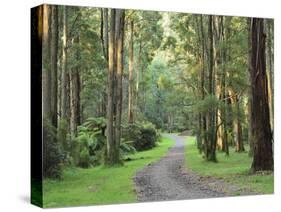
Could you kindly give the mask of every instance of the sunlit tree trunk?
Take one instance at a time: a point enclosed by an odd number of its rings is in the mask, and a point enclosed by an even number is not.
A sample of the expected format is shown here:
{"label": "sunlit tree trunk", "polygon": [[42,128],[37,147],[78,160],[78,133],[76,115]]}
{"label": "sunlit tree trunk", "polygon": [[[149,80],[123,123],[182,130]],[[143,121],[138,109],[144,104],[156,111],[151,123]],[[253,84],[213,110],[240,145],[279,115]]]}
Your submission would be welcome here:
{"label": "sunlit tree trunk", "polygon": [[67,27],[68,23],[67,22],[67,18],[68,8],[65,6],[63,6],[63,16],[62,43],[62,66],[61,85],[61,118],[64,120],[68,120],[69,118],[69,112],[68,114],[69,106],[69,95],[68,91],[69,91],[68,87],[69,81],[67,63],[67,37],[68,31]]}
{"label": "sunlit tree trunk", "polygon": [[273,132],[274,128],[274,98],[273,79],[273,36],[274,32],[273,31],[273,20],[267,18],[266,23],[267,40],[266,45],[267,49],[266,53],[267,63],[267,70],[268,88],[269,101],[270,119],[271,129]]}
{"label": "sunlit tree trunk", "polygon": [[134,122],[133,111],[133,92],[134,82],[133,78],[134,60],[134,24],[133,20],[131,20],[130,25],[130,36],[129,53],[129,86],[128,93],[129,91],[128,100],[128,121],[129,123],[133,123]]}
{"label": "sunlit tree trunk", "polygon": [[67,22],[68,10],[67,6],[62,6],[62,17],[61,21],[62,27],[62,32],[61,39],[62,37],[61,48],[62,52],[61,53],[61,64],[60,85],[60,116],[61,120],[59,122],[59,127],[60,131],[65,129],[65,133],[60,134],[59,140],[61,143],[65,151],[68,147],[67,142],[67,135],[70,131],[70,103],[69,82],[69,78],[68,65],[67,67],[68,61],[67,49],[68,31],[68,24]]}
{"label": "sunlit tree trunk", "polygon": [[122,107],[122,85],[123,69],[124,65],[123,62],[124,40],[124,33],[125,11],[121,10],[111,9],[110,20],[109,48],[108,57],[108,80],[107,111],[107,140],[106,159],[105,163],[110,166],[115,165],[121,163],[119,150],[120,146],[121,138],[121,129]]}
{"label": "sunlit tree trunk", "polygon": [[122,108],[122,85],[123,69],[124,65],[123,62],[123,58],[124,44],[123,45],[124,39],[124,29],[125,15],[125,11],[123,10],[117,10],[116,13],[116,43],[115,42],[117,54],[116,61],[117,59],[117,67],[116,72],[117,70],[116,81],[116,85],[117,83],[116,90],[116,115],[115,134],[116,138],[115,151],[116,158],[113,160],[118,161],[120,160],[120,155],[119,151],[121,139],[121,132],[122,132],[121,128]]}
{"label": "sunlit tree trunk", "polygon": [[138,63],[137,67],[138,66],[136,70],[136,83],[135,98],[135,104],[138,105],[139,105],[139,91],[140,75],[142,67],[142,41],[140,41],[139,44],[138,59]]}
{"label": "sunlit tree trunk", "polygon": [[[215,88],[216,98],[220,100],[222,99],[222,84],[221,75],[222,69],[221,70],[222,63],[221,65],[222,59],[222,47],[220,46],[222,41],[222,24],[220,21],[220,17],[218,16],[214,16],[213,20],[214,36],[214,64],[215,76],[214,74],[215,82]],[[216,122],[217,124],[216,129],[217,127],[216,139],[217,149],[222,150],[224,149],[224,144],[223,139],[224,141],[223,124],[223,118],[222,111],[220,107],[219,106],[216,110]]]}
{"label": "sunlit tree trunk", "polygon": [[115,17],[116,13],[115,9],[111,9],[110,16],[110,26],[109,41],[108,62],[108,86],[107,91],[108,89],[107,96],[107,143],[106,160],[106,164],[109,165],[114,164],[114,157],[115,143],[113,134],[114,128],[113,124],[114,118],[114,110],[113,106],[114,102],[113,103],[114,98],[113,94],[115,93],[113,92],[114,86],[114,60],[115,28]]}

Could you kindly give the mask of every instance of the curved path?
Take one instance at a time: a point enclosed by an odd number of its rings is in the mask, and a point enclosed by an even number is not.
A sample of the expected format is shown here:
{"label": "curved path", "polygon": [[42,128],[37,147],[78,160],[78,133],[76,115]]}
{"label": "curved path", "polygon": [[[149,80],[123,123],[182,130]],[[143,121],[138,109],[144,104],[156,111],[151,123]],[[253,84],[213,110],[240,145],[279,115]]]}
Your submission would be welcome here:
{"label": "curved path", "polygon": [[[184,154],[184,143],[185,137],[169,134],[171,135],[164,135],[174,140],[175,144],[168,152],[166,156],[154,163],[147,166],[143,170],[138,171],[134,179],[136,186],[137,197],[139,202],[150,201],[173,200],[188,199],[205,198],[226,196],[230,194],[225,193],[225,187],[229,187],[229,185],[225,185],[222,181],[210,178],[204,179],[193,172],[185,169],[184,164],[185,159]],[[229,190],[236,190],[232,185]]]}

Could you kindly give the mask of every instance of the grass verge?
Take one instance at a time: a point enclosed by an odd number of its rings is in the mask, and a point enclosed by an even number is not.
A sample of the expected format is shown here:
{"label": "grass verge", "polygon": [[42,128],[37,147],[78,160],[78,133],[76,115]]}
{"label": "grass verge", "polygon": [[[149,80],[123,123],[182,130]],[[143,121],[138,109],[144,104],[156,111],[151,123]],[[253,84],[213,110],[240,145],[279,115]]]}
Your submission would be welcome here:
{"label": "grass verge", "polygon": [[119,167],[107,168],[101,166],[87,169],[77,168],[69,168],[65,170],[63,180],[45,180],[43,183],[43,207],[57,207],[72,206],[105,204],[120,203],[127,203],[136,202],[136,196],[133,179],[132,179],[136,172],[152,162],[156,161],[166,154],[167,150],[174,144],[173,140],[166,138],[162,138],[157,147],[156,147],[151,150],[135,153],[137,154],[130,155],[131,161],[125,162],[124,166]]}
{"label": "grass verge", "polygon": [[240,153],[235,152],[234,148],[230,148],[230,156],[228,157],[222,152],[217,152],[217,157],[218,163],[206,162],[198,152],[196,145],[195,137],[187,137],[185,153],[186,153],[186,163],[187,167],[200,175],[205,176],[211,176],[224,179],[227,182],[238,186],[243,189],[249,189],[256,192],[263,194],[272,194],[274,191],[274,178],[273,173],[269,173],[249,174],[249,170],[252,162],[252,158],[248,156],[247,149],[248,151],[248,146],[246,146],[246,152]]}

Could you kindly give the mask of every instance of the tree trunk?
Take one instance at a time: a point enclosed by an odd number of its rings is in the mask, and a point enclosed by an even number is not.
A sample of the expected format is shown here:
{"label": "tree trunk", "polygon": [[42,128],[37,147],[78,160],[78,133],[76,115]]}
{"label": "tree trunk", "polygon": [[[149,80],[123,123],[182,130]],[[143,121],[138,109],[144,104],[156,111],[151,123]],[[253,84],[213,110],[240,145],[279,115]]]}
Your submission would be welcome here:
{"label": "tree trunk", "polygon": [[107,140],[106,159],[105,164],[109,166],[115,165],[121,163],[120,159],[120,155],[119,151],[121,139],[121,129],[122,107],[122,89],[123,61],[124,31],[125,11],[121,10],[111,9],[110,26],[109,47],[108,74],[108,91],[107,100],[108,104],[107,109]]}
{"label": "tree trunk", "polygon": [[63,120],[67,120],[69,116],[68,116],[67,112],[68,98],[69,94],[67,93],[68,89],[67,88],[69,79],[68,78],[67,58],[67,43],[68,27],[67,29],[68,22],[67,24],[68,8],[65,6],[63,6],[63,26],[62,45],[62,68],[61,87],[61,117]]}
{"label": "tree trunk", "polygon": [[50,42],[51,52],[50,66],[51,70],[51,107],[52,121],[52,125],[56,128],[57,128],[58,120],[57,104],[58,94],[57,89],[58,91],[58,73],[57,69],[58,51],[58,10],[56,5],[52,5],[51,8],[51,44]]}
{"label": "tree trunk", "polygon": [[109,43],[108,38],[109,31],[108,26],[108,10],[109,9],[105,8],[103,13],[104,19],[104,34],[103,32],[104,37],[104,41],[105,51],[106,59],[108,62],[108,41]]}
{"label": "tree trunk", "polygon": [[105,9],[101,8],[100,9],[100,36],[102,48],[103,54],[105,59],[106,57],[107,59],[106,48],[104,41],[104,17],[103,10]]}
{"label": "tree trunk", "polygon": [[[215,73],[214,77],[216,84],[215,88],[216,98],[220,100],[222,99],[222,81],[220,76],[223,75],[220,73],[224,70],[221,70],[222,54],[222,47],[220,47],[222,40],[223,23],[219,17],[220,16],[214,16],[213,21],[213,26],[215,33],[213,33],[214,35],[214,59],[215,64],[214,67]],[[217,130],[216,139],[217,149],[222,151],[224,148],[224,142],[223,123],[223,116],[221,108],[220,107],[216,109],[216,114]]]}
{"label": "tree trunk", "polygon": [[115,31],[115,9],[111,9],[110,20],[110,27],[109,42],[108,63],[108,84],[107,105],[107,141],[106,164],[109,165],[114,164],[114,149],[115,143],[114,145],[113,128],[113,123],[114,119],[113,114],[113,92],[114,86],[113,88],[114,78],[114,47],[115,41],[114,43]]}
{"label": "tree trunk", "polygon": [[[103,17],[102,18],[103,20],[101,24],[103,25],[103,32],[100,33],[102,33],[102,37],[104,52],[104,56],[106,61],[107,67],[108,65],[108,42],[109,44],[108,37],[109,33],[108,24],[108,9],[106,8],[104,8],[102,13]],[[106,117],[106,111],[107,99],[107,95],[106,91],[104,92],[102,92],[101,110],[101,116]]]}
{"label": "tree trunk", "polygon": [[273,170],[272,138],[272,135],[270,127],[269,100],[268,99],[268,85],[266,72],[265,43],[266,36],[264,32],[264,20],[259,18],[253,18],[251,25],[251,37],[252,53],[251,62],[252,66],[250,75],[252,88],[252,114],[251,121],[253,130],[254,150],[254,154],[252,166],[252,171],[269,170]]}
{"label": "tree trunk", "polygon": [[133,111],[133,75],[134,57],[134,39],[133,41],[134,33],[134,24],[133,20],[131,20],[130,25],[130,36],[129,53],[129,86],[128,93],[129,91],[128,100],[128,121],[129,123],[133,123],[134,122]]}
{"label": "tree trunk", "polygon": [[273,43],[272,45],[273,39],[273,20],[269,19],[266,22],[267,40],[267,55],[266,53],[267,59],[267,66],[268,66],[267,70],[268,88],[269,101],[270,119],[271,129],[273,133],[274,127],[274,96],[273,77]]}
{"label": "tree trunk", "polygon": [[[215,112],[214,108],[211,108],[208,113],[208,142],[206,156],[206,160],[216,162],[216,141],[215,118]],[[214,95],[214,85],[215,85],[213,77],[214,73],[213,72],[214,55],[213,36],[213,18],[210,14],[209,19],[209,25],[208,29],[209,33],[209,79],[209,87],[208,89],[209,95]]]}
{"label": "tree trunk", "polygon": [[[226,154],[228,157],[229,153],[228,139],[227,130],[228,117],[227,110],[227,105],[228,107],[226,96],[227,98],[226,89],[226,75],[227,69],[226,71],[227,55],[227,49],[225,46],[223,47],[222,48],[221,56],[222,60],[222,89],[223,107],[222,111],[223,123],[223,150]],[[228,33],[225,33],[224,20],[223,16],[221,16],[221,34],[222,32],[221,41],[223,42],[227,41],[228,37]],[[225,20],[229,20],[230,17],[227,17],[229,18]]]}
{"label": "tree trunk", "polygon": [[102,47],[104,57],[107,62],[108,62],[108,9],[106,8],[101,8],[100,11],[100,35]]}
{"label": "tree trunk", "polygon": [[[71,96],[70,94],[71,100],[70,99],[71,105],[71,119],[70,124],[71,134],[75,136],[77,135],[77,128],[79,124],[80,126],[80,77],[79,70],[80,68],[78,64],[79,64],[80,60],[80,53],[78,48],[76,51],[76,62],[77,64],[72,68],[70,76],[70,88]],[[79,44],[79,35],[77,35],[77,36],[74,40],[74,41],[78,47]]]}
{"label": "tree trunk", "polygon": [[[249,152],[248,154],[251,158],[253,155],[253,140],[252,123],[251,121],[252,117],[252,107],[253,109],[252,100],[252,96],[251,85],[248,89],[248,134]],[[249,75],[252,71],[251,56],[252,56],[251,39],[251,20],[249,17],[247,21],[248,37],[248,67]]]}
{"label": "tree trunk", "polygon": [[235,151],[238,152],[243,152],[245,151],[242,136],[242,129],[240,117],[239,112],[240,114],[240,103],[237,94],[233,96],[234,100],[234,104],[236,105],[236,117],[235,117],[233,122],[234,126],[234,133]]}
{"label": "tree trunk", "polygon": [[117,64],[117,68],[116,81],[117,85],[116,94],[116,122],[115,127],[116,125],[115,132],[116,140],[115,149],[116,153],[115,154],[116,156],[115,161],[119,161],[120,155],[119,151],[121,139],[121,128],[122,108],[122,87],[123,67],[123,54],[124,48],[123,50],[124,44],[124,29],[125,15],[125,11],[123,10],[117,10],[116,13],[116,20],[118,24],[116,28],[116,42],[117,58],[116,56]]}
{"label": "tree trunk", "polygon": [[135,100],[136,98],[136,105],[140,105],[138,104],[139,94],[139,89],[140,75],[142,67],[142,41],[140,41],[139,45],[138,60],[138,65],[137,65],[138,67],[136,71],[136,92],[135,96],[136,94]]}
{"label": "tree trunk", "polygon": [[[200,19],[200,27],[201,31],[202,53],[202,59],[201,80],[201,99],[204,100],[205,98],[205,58],[205,36],[203,24],[203,17],[201,14]],[[208,145],[207,144],[207,136],[206,134],[207,128],[206,113],[201,113],[202,123],[202,130],[200,133],[202,141],[203,149],[204,149],[205,157],[207,157],[206,152],[207,154],[207,149]]]}
{"label": "tree trunk", "polygon": [[46,120],[51,121],[52,117],[51,112],[51,79],[50,58],[50,18],[51,10],[49,5],[44,4],[43,7],[43,27],[42,42],[43,62],[42,80],[43,94],[43,116],[44,120]]}

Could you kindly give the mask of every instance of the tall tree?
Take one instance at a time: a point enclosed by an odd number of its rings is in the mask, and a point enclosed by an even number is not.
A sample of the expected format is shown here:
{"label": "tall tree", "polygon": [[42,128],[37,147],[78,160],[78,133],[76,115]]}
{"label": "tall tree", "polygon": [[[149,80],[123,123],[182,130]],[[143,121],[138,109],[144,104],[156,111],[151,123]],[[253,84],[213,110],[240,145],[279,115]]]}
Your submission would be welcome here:
{"label": "tall tree", "polygon": [[[223,108],[222,111],[223,131],[223,144],[222,148],[226,155],[229,155],[228,139],[227,132],[227,125],[228,119],[227,108],[227,104],[226,85],[226,73],[227,53],[227,49],[225,45],[222,48],[221,52],[222,68],[222,78],[221,82],[222,88]],[[225,33],[229,31],[227,29],[226,31],[227,26],[225,27],[224,17],[222,16],[220,17],[221,21],[221,42],[224,43],[227,41],[229,34],[230,33]],[[227,17],[226,20],[227,21],[226,24],[230,25],[230,23],[231,17]]]}
{"label": "tall tree", "polygon": [[235,147],[235,151],[237,152],[241,152],[245,151],[244,146],[242,135],[242,130],[241,119],[239,114],[240,110],[240,100],[238,95],[236,93],[233,97],[234,101],[234,103],[236,106],[236,113],[237,113],[233,121],[233,127]]}
{"label": "tall tree", "polygon": [[43,94],[43,118],[49,121],[51,121],[52,117],[51,112],[51,72],[49,60],[50,58],[50,47],[49,49],[50,43],[50,17],[51,11],[50,6],[45,4],[44,6],[43,4],[43,31],[42,38],[43,66],[42,76]]}
{"label": "tall tree", "polygon": [[[77,134],[77,128],[80,124],[80,82],[79,65],[80,55],[79,50],[76,50],[76,59],[77,63],[72,69],[70,75],[70,100],[71,116],[70,125],[71,133],[76,136]],[[78,45],[79,45],[79,35],[74,39],[75,44]]]}
{"label": "tall tree", "polygon": [[116,141],[115,148],[117,160],[119,159],[119,150],[121,139],[121,129],[122,109],[122,92],[123,94],[122,86],[122,82],[124,62],[123,63],[124,57],[123,59],[124,45],[124,33],[125,11],[123,10],[117,10],[116,13],[116,45],[115,43],[116,49],[116,55],[117,53],[116,59],[116,63],[117,67],[116,68],[116,98],[115,102],[116,108],[116,122],[115,127],[116,125],[115,131]]}
{"label": "tall tree", "polygon": [[[217,82],[215,88],[216,98],[220,100],[222,99],[222,78],[221,80],[222,73],[221,75],[222,69],[221,71],[222,63],[222,50],[221,45],[222,45],[223,25],[223,20],[221,20],[219,16],[214,16],[213,20],[214,36],[214,61],[215,79]],[[220,151],[224,149],[224,144],[223,139],[224,141],[223,124],[223,116],[222,111],[220,107],[218,107],[217,110],[216,119],[217,125],[218,123],[217,130],[217,139],[216,144],[217,142],[217,147]]]}
{"label": "tall tree", "polygon": [[138,101],[139,92],[140,76],[142,69],[142,40],[140,40],[139,43],[138,58],[138,65],[137,65],[138,67],[136,71],[136,85],[135,100],[137,106],[139,102]]}
{"label": "tall tree", "polygon": [[[205,36],[203,24],[203,17],[201,14],[200,19],[201,38],[202,45],[202,49],[201,62],[202,65],[201,70],[200,76],[201,74],[201,99],[204,100],[205,98],[205,62],[206,56],[205,52],[206,50],[205,43]],[[206,154],[208,145],[207,144],[207,135],[206,133],[207,129],[207,125],[206,114],[204,111],[202,114],[201,112],[202,124],[202,130],[201,128],[200,133],[202,140],[202,142],[204,146],[204,151]]]}
{"label": "tall tree", "polygon": [[268,97],[268,84],[266,70],[266,51],[265,42],[266,36],[264,30],[264,19],[258,18],[253,18],[251,25],[251,39],[252,51],[250,75],[251,83],[252,99],[252,113],[251,120],[253,136],[254,146],[254,154],[252,166],[253,171],[268,170],[273,170],[272,138],[272,135],[270,125],[269,102]]}
{"label": "tall tree", "polygon": [[68,30],[68,8],[67,6],[63,6],[62,11],[63,15],[62,44],[62,57],[61,61],[62,65],[61,76],[61,118],[64,120],[69,120],[70,115],[69,112],[69,76],[67,63],[68,59],[67,50]]}
{"label": "tall tree", "polygon": [[43,100],[43,120],[44,120],[42,132],[43,136],[43,177],[47,177],[58,178],[61,176],[61,168],[62,156],[60,147],[57,141],[57,127],[58,115],[57,111],[58,103],[58,73],[57,69],[58,57],[58,11],[56,5],[43,5],[43,25],[42,46],[43,44],[42,51],[43,62],[42,73],[42,84],[43,88],[42,92]]}
{"label": "tall tree", "polygon": [[115,22],[116,10],[111,8],[110,13],[110,26],[109,39],[108,60],[108,75],[107,102],[107,143],[106,160],[105,162],[109,165],[114,164],[115,162],[116,156],[114,155],[115,151],[114,130],[113,126],[114,116],[114,95],[113,97],[114,91],[114,58],[115,36]]}
{"label": "tall tree", "polygon": [[103,53],[105,59],[108,60],[108,9],[104,8],[106,9],[101,8],[100,11],[100,35],[102,47]]}
{"label": "tall tree", "polygon": [[265,30],[267,34],[266,43],[266,54],[267,68],[268,88],[269,101],[270,119],[271,129],[273,132],[274,126],[274,94],[273,75],[273,66],[274,62],[273,47],[273,39],[274,35],[273,30],[273,20],[269,19],[267,19],[266,22],[266,30]]}
{"label": "tall tree", "polygon": [[124,29],[124,25],[125,15],[124,10],[111,9],[110,14],[110,28],[109,39],[108,62],[108,76],[107,99],[107,137],[106,154],[106,158],[105,163],[110,166],[116,164],[120,164],[120,156],[119,149],[121,138],[121,129],[122,107],[122,87],[123,63]]}
{"label": "tall tree", "polygon": [[[77,128],[81,123],[80,101],[80,92],[81,88],[80,81],[80,66],[81,62],[80,51],[80,33],[79,28],[74,38],[73,39],[74,51],[75,51],[74,55],[75,61],[75,65],[71,67],[70,74],[69,73],[70,89],[70,115],[71,113],[70,122],[70,126],[71,134],[75,136],[77,135]],[[82,12],[77,9],[77,13],[78,13],[76,21],[78,21],[80,12]]]}
{"label": "tall tree", "polygon": [[[207,123],[208,121],[208,136],[207,147],[205,153],[206,158],[208,161],[212,161],[216,162],[217,161],[216,156],[216,127],[215,125],[216,115],[214,106],[211,106],[210,110],[209,108]],[[213,34],[213,16],[210,15],[208,18],[209,23],[208,26],[209,47],[209,65],[208,86],[208,92],[210,96],[211,96],[215,95],[214,90],[215,83],[214,80],[214,46],[213,39],[214,41]]]}
{"label": "tall tree", "polygon": [[128,121],[129,123],[133,123],[134,122],[133,111],[133,92],[134,82],[133,78],[134,60],[134,23],[132,19],[130,22],[130,36],[129,53],[129,86],[128,93],[129,91],[128,98]]}
{"label": "tall tree", "polygon": [[57,65],[58,59],[58,9],[56,5],[52,5],[51,8],[51,41],[50,45],[51,49],[51,57],[50,61],[51,75],[51,80],[52,84],[51,89],[51,101],[52,119],[52,123],[54,127],[57,127],[58,121],[58,112],[57,108],[58,102],[57,103],[58,97],[58,63]]}
{"label": "tall tree", "polygon": [[[106,8],[101,8],[100,10],[101,14],[100,19],[100,35],[102,47],[104,59],[105,59],[107,65],[108,67],[108,42],[109,42],[108,38],[109,34],[108,23],[108,9]],[[102,96],[100,108],[101,112],[100,115],[104,117],[106,116],[106,92],[102,92],[101,95]]]}

